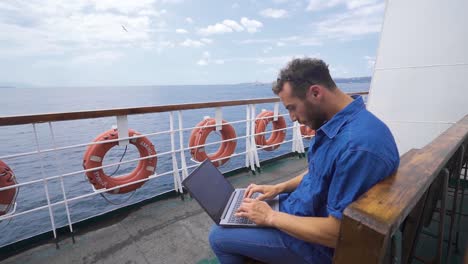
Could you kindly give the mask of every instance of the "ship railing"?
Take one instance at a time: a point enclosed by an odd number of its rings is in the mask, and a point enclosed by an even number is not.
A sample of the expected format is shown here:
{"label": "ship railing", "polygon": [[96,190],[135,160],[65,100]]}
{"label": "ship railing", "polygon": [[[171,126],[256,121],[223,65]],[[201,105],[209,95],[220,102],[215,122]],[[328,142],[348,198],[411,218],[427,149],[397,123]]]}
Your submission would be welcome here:
{"label": "ship railing", "polygon": [[[34,151],[0,155],[0,159],[8,164],[10,160],[31,156],[36,157],[40,162],[41,172],[32,172],[39,175],[36,179],[28,180],[23,180],[22,175],[16,174],[17,184],[5,187],[0,187],[0,192],[15,188],[22,188],[36,184],[42,184],[46,203],[32,208],[25,208],[20,204],[15,203],[12,210],[4,215],[0,216],[0,223],[21,216],[44,210],[48,210],[51,228],[47,232],[52,231],[54,238],[57,239],[57,227],[54,210],[59,206],[64,206],[68,229],[73,234],[73,224],[69,204],[81,200],[97,195],[103,195],[123,187],[169,175],[173,175],[174,188],[157,194],[158,195],[174,191],[179,193],[183,192],[181,181],[188,176],[189,170],[197,166],[197,162],[193,165],[187,165],[186,152],[199,146],[185,147],[189,144],[184,137],[184,132],[188,132],[198,127],[184,127],[183,111],[206,109],[215,109],[216,130],[220,129],[223,116],[222,108],[229,107],[245,107],[245,119],[227,122],[232,125],[239,124],[245,124],[245,135],[237,136],[234,140],[245,140],[245,150],[238,152],[234,152],[229,158],[245,155],[245,168],[249,169],[254,173],[261,167],[258,150],[291,142],[291,152],[300,154],[305,152],[303,140],[299,130],[300,126],[297,122],[278,130],[273,129],[260,133],[255,133],[256,109],[258,107],[267,104],[273,104],[275,121],[278,117],[285,117],[289,115],[279,112],[279,98],[264,98],[256,99],[186,104],[129,108],[83,111],[77,112],[55,113],[0,117],[0,129],[8,129],[12,126],[31,125],[34,136],[33,140]],[[126,145],[130,139],[142,137],[152,137],[161,135],[170,135],[171,149],[157,154],[113,163],[90,169],[67,171],[67,166],[57,153],[98,144],[117,142],[121,145]],[[86,172],[118,166],[156,157],[160,166],[159,157],[168,156],[173,169],[159,173],[155,173],[147,178],[106,189],[97,189],[91,184],[91,192],[70,197],[66,194],[71,190],[65,187],[65,181],[72,176],[83,176]],[[64,121],[106,118],[116,118],[116,127],[119,133],[119,139],[59,146],[54,125]],[[119,131],[128,131],[128,116],[154,113],[169,113],[169,130],[146,133],[132,137]],[[276,144],[267,146],[257,146],[254,136],[267,134],[282,130],[293,130],[292,138]],[[39,141],[40,136],[37,125],[47,124],[52,147],[42,146]],[[53,162],[58,169],[58,173],[50,175],[46,174],[44,161],[45,155],[51,153],[55,153]],[[49,189],[49,183],[56,180],[60,181],[59,194],[53,194]],[[231,140],[222,140],[208,143],[201,146],[214,146]],[[367,96],[367,92],[352,93]],[[177,147],[176,134],[179,134],[179,144]],[[175,114],[178,118],[178,127],[177,129]],[[60,197],[51,198],[51,195],[60,195]],[[222,160],[227,157],[222,157],[214,161]]]}
{"label": "ship railing", "polygon": [[[395,174],[376,185],[345,209],[341,225],[340,234],[334,258],[334,263],[411,263],[415,260],[425,263],[447,263],[454,248],[459,251],[460,226],[467,223],[460,223],[465,192],[461,185],[462,181],[466,182],[468,158],[467,148],[468,140],[468,114],[422,149],[413,149],[402,155],[399,169]],[[425,253],[433,253],[430,260],[415,253],[419,242],[426,239],[417,238],[429,234],[436,239],[434,248],[429,252],[425,249]],[[438,223],[438,232],[425,230],[434,218]],[[445,220],[449,220],[446,226]]]}

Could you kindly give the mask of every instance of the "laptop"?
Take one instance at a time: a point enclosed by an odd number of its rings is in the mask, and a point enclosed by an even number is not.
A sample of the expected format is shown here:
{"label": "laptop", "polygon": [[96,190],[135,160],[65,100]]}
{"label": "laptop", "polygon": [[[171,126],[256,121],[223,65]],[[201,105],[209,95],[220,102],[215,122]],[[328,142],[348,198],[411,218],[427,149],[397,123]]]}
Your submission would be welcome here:
{"label": "laptop", "polygon": [[[198,166],[182,183],[182,184],[213,220],[218,225],[228,227],[259,227],[255,223],[244,217],[236,217],[235,214],[243,199],[245,189],[236,189],[225,179],[223,174],[207,159]],[[266,201],[274,210],[279,210],[279,200],[277,195],[274,199]],[[255,193],[252,198],[257,197],[261,193]]]}

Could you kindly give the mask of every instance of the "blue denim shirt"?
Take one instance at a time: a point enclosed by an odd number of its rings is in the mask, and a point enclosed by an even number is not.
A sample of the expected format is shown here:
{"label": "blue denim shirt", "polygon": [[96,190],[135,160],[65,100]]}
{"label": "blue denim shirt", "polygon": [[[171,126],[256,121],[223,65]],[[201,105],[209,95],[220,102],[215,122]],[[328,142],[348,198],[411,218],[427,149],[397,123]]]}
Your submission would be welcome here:
{"label": "blue denim shirt", "polygon": [[[356,96],[352,102],[316,131],[316,136],[311,139],[308,154],[309,171],[303,178],[296,190],[289,194],[281,194],[280,199],[281,203],[280,207],[281,211],[298,216],[328,217],[330,215],[338,219],[342,219],[343,212],[346,207],[378,182],[395,172],[399,165],[399,156],[395,141],[388,127],[366,109],[362,97]],[[305,242],[282,232],[284,242],[297,254],[302,256],[308,262],[316,264],[332,262],[334,249],[317,244]]]}

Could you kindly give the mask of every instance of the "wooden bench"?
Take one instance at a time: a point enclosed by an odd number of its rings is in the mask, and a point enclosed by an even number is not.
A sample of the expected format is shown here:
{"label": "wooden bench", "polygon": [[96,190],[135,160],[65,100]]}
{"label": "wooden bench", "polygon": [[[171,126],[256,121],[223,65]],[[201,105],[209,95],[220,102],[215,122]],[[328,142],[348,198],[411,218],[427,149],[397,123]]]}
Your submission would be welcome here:
{"label": "wooden bench", "polygon": [[[430,221],[438,200],[442,201],[439,211],[441,215],[446,215],[445,200],[447,195],[448,181],[450,177],[454,183],[455,198],[451,206],[451,216],[449,232],[449,241],[453,239],[454,213],[457,209],[457,195],[462,165],[466,163],[468,155],[465,155],[468,136],[468,114],[466,116],[423,148],[418,150],[411,150],[401,157],[400,167],[395,174],[376,185],[345,209],[340,231],[339,240],[335,252],[334,263],[394,263],[396,257],[400,263],[408,263],[412,260],[417,239],[423,225]],[[435,255],[435,262],[440,263],[442,258],[446,258],[442,254],[443,236],[445,232],[443,220],[439,226],[438,248],[434,249]],[[449,243],[448,255],[450,253],[450,247],[453,243]]]}

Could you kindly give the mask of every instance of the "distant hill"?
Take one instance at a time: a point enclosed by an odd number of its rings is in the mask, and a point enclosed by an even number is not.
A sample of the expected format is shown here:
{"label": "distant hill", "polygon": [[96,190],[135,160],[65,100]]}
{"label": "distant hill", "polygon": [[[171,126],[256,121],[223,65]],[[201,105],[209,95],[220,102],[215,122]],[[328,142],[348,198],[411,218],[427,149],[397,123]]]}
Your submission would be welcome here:
{"label": "distant hill", "polygon": [[333,80],[337,83],[369,83],[371,81],[371,77],[370,76],[368,77],[360,77],[342,78],[336,78]]}
{"label": "distant hill", "polygon": [[5,88],[27,88],[34,87],[33,85],[26,83],[7,82],[1,82],[0,80],[0,89]]}
{"label": "distant hill", "polygon": [[[367,77],[359,77],[341,78],[334,78],[334,81],[337,83],[368,83],[371,81],[371,77],[369,76]],[[272,82],[260,82],[256,81],[258,82],[252,82],[240,83],[237,84],[241,85],[253,85],[251,84],[258,85],[271,85]]]}

